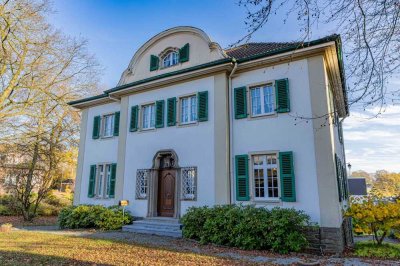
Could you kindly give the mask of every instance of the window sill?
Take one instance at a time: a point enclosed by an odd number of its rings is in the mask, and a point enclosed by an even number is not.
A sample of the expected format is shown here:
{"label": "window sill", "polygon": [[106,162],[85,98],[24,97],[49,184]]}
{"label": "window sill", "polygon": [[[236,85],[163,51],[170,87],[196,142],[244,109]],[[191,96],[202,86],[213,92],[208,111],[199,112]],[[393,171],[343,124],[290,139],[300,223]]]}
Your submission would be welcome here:
{"label": "window sill", "polygon": [[277,117],[278,115],[279,114],[275,112],[273,113],[264,114],[256,115],[252,115],[248,116],[248,120],[256,120],[270,118]]}
{"label": "window sill", "polygon": [[156,130],[155,126],[154,128],[142,128],[137,132],[151,132]]}
{"label": "window sill", "polygon": [[180,123],[179,122],[178,127],[185,127],[196,126],[200,123],[197,121],[192,121],[194,122]]}
{"label": "window sill", "polygon": [[270,203],[274,203],[276,204],[281,203],[283,202],[279,199],[253,199],[252,202],[257,203],[263,203],[265,204]]}
{"label": "window sill", "polygon": [[104,197],[101,197],[95,196],[94,199],[97,200],[111,200],[115,198]]}
{"label": "window sill", "polygon": [[115,136],[111,135],[113,136],[103,136],[98,139],[104,139],[102,140],[107,139],[111,139]]}

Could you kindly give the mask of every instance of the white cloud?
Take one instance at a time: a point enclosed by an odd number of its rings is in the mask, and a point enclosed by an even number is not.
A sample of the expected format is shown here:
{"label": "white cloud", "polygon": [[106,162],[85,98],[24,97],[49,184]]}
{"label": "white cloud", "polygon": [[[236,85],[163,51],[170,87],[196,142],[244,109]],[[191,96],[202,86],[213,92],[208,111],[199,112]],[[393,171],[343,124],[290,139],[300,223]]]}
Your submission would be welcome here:
{"label": "white cloud", "polygon": [[378,118],[371,118],[380,111],[376,108],[369,109],[364,112],[352,112],[350,117],[344,120],[344,135],[347,158],[347,161],[352,164],[354,170],[362,169],[371,172],[381,169],[385,169],[391,171],[400,172],[400,106],[388,106],[385,110]]}

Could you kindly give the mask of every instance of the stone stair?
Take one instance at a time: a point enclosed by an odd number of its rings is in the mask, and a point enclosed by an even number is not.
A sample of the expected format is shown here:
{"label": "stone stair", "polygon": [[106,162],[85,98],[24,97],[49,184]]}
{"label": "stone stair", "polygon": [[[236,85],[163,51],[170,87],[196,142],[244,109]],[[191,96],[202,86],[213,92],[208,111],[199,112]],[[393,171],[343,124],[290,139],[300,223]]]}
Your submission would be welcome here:
{"label": "stone stair", "polygon": [[130,225],[123,226],[122,230],[124,231],[131,232],[157,235],[174,237],[178,238],[182,237],[182,224],[180,224],[178,219],[158,217],[153,218],[148,218],[141,220],[136,220]]}

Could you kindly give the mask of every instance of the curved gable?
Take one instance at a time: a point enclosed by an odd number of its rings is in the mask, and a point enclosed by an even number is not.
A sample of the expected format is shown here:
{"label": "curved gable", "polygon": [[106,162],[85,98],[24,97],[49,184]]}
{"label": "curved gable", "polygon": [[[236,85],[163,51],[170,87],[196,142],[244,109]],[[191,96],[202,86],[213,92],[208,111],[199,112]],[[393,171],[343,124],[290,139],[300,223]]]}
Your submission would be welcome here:
{"label": "curved gable", "polygon": [[[225,53],[217,43],[213,42],[205,32],[197,28],[184,26],[186,27],[177,27],[169,29],[158,34],[145,43],[134,55],[130,62],[128,67],[123,73],[118,84],[118,86],[139,80],[166,73],[210,62],[227,57]],[[166,51],[171,50],[177,50],[181,49],[188,44],[189,51],[188,60],[184,60],[173,66],[164,68],[160,67],[162,61],[161,57],[165,55]],[[153,56],[153,61],[157,61],[158,57],[158,68],[156,69],[150,70],[151,59]]]}

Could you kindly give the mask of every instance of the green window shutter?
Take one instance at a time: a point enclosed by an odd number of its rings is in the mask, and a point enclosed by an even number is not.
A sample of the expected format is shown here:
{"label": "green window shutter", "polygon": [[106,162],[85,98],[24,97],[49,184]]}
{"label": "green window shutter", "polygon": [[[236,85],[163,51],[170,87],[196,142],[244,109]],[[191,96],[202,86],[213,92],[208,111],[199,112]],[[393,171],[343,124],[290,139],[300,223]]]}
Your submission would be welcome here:
{"label": "green window shutter", "polygon": [[89,198],[93,198],[94,196],[95,187],[96,177],[96,165],[91,165],[90,168],[89,184],[88,189],[88,196]]}
{"label": "green window shutter", "polygon": [[170,126],[175,126],[176,124],[176,97],[172,97],[174,98],[169,98],[167,101],[167,125]]}
{"label": "green window shutter", "polygon": [[108,193],[108,197],[110,198],[114,198],[115,196],[115,192],[116,174],[117,165],[118,164],[114,163],[112,164],[111,165],[111,173],[109,189]]}
{"label": "green window shutter", "polygon": [[349,195],[348,194],[348,183],[346,170],[344,165],[342,164],[342,180],[343,184],[344,198],[345,199],[347,200]]}
{"label": "green window shutter", "polygon": [[290,152],[280,152],[279,155],[280,170],[281,190],[281,197],[282,201],[287,202],[296,202],[295,180],[294,167],[293,158],[293,154],[290,150]]}
{"label": "green window shutter", "polygon": [[120,120],[120,112],[116,112],[114,118],[114,128],[113,135],[115,136],[119,136],[119,132]]}
{"label": "green window shutter", "polygon": [[234,103],[235,119],[239,119],[246,118],[247,116],[247,98],[246,87],[240,87],[234,89]]}
{"label": "green window shutter", "polygon": [[202,91],[204,92],[199,92],[197,96],[198,110],[198,121],[200,122],[207,121],[208,119],[208,91]]}
{"label": "green window shutter", "polygon": [[138,130],[138,106],[136,105],[131,108],[131,113],[130,128],[130,132],[134,132]]}
{"label": "green window shutter", "polygon": [[156,116],[155,127],[158,128],[163,128],[164,126],[164,100],[161,100],[156,102]]}
{"label": "green window shutter", "polygon": [[339,201],[340,203],[342,200],[342,184],[340,175],[341,175],[339,171],[340,171],[339,160],[338,156],[335,153],[335,159],[336,173],[338,189],[338,193]]}
{"label": "green window shutter", "polygon": [[338,131],[339,139],[340,143],[343,143],[343,132],[342,123],[340,122],[338,122]]}
{"label": "green window shutter", "polygon": [[179,60],[182,64],[182,62],[186,62],[189,61],[189,43],[185,44],[180,50],[179,48]]}
{"label": "green window shutter", "polygon": [[159,58],[157,56],[153,55],[151,55],[150,60],[150,71],[154,71],[158,69],[159,67]]}
{"label": "green window shutter", "polygon": [[275,80],[276,103],[277,107],[276,106],[276,111],[279,113],[283,113],[290,112],[290,107],[289,88],[289,84],[288,79]]}
{"label": "green window shutter", "polygon": [[100,116],[95,116],[94,119],[92,135],[93,140],[94,139],[98,139],[100,136],[100,123],[101,119]]}
{"label": "green window shutter", "polygon": [[249,194],[249,186],[248,165],[248,155],[237,155],[235,156],[236,178],[236,200],[239,201],[247,201],[250,199]]}

